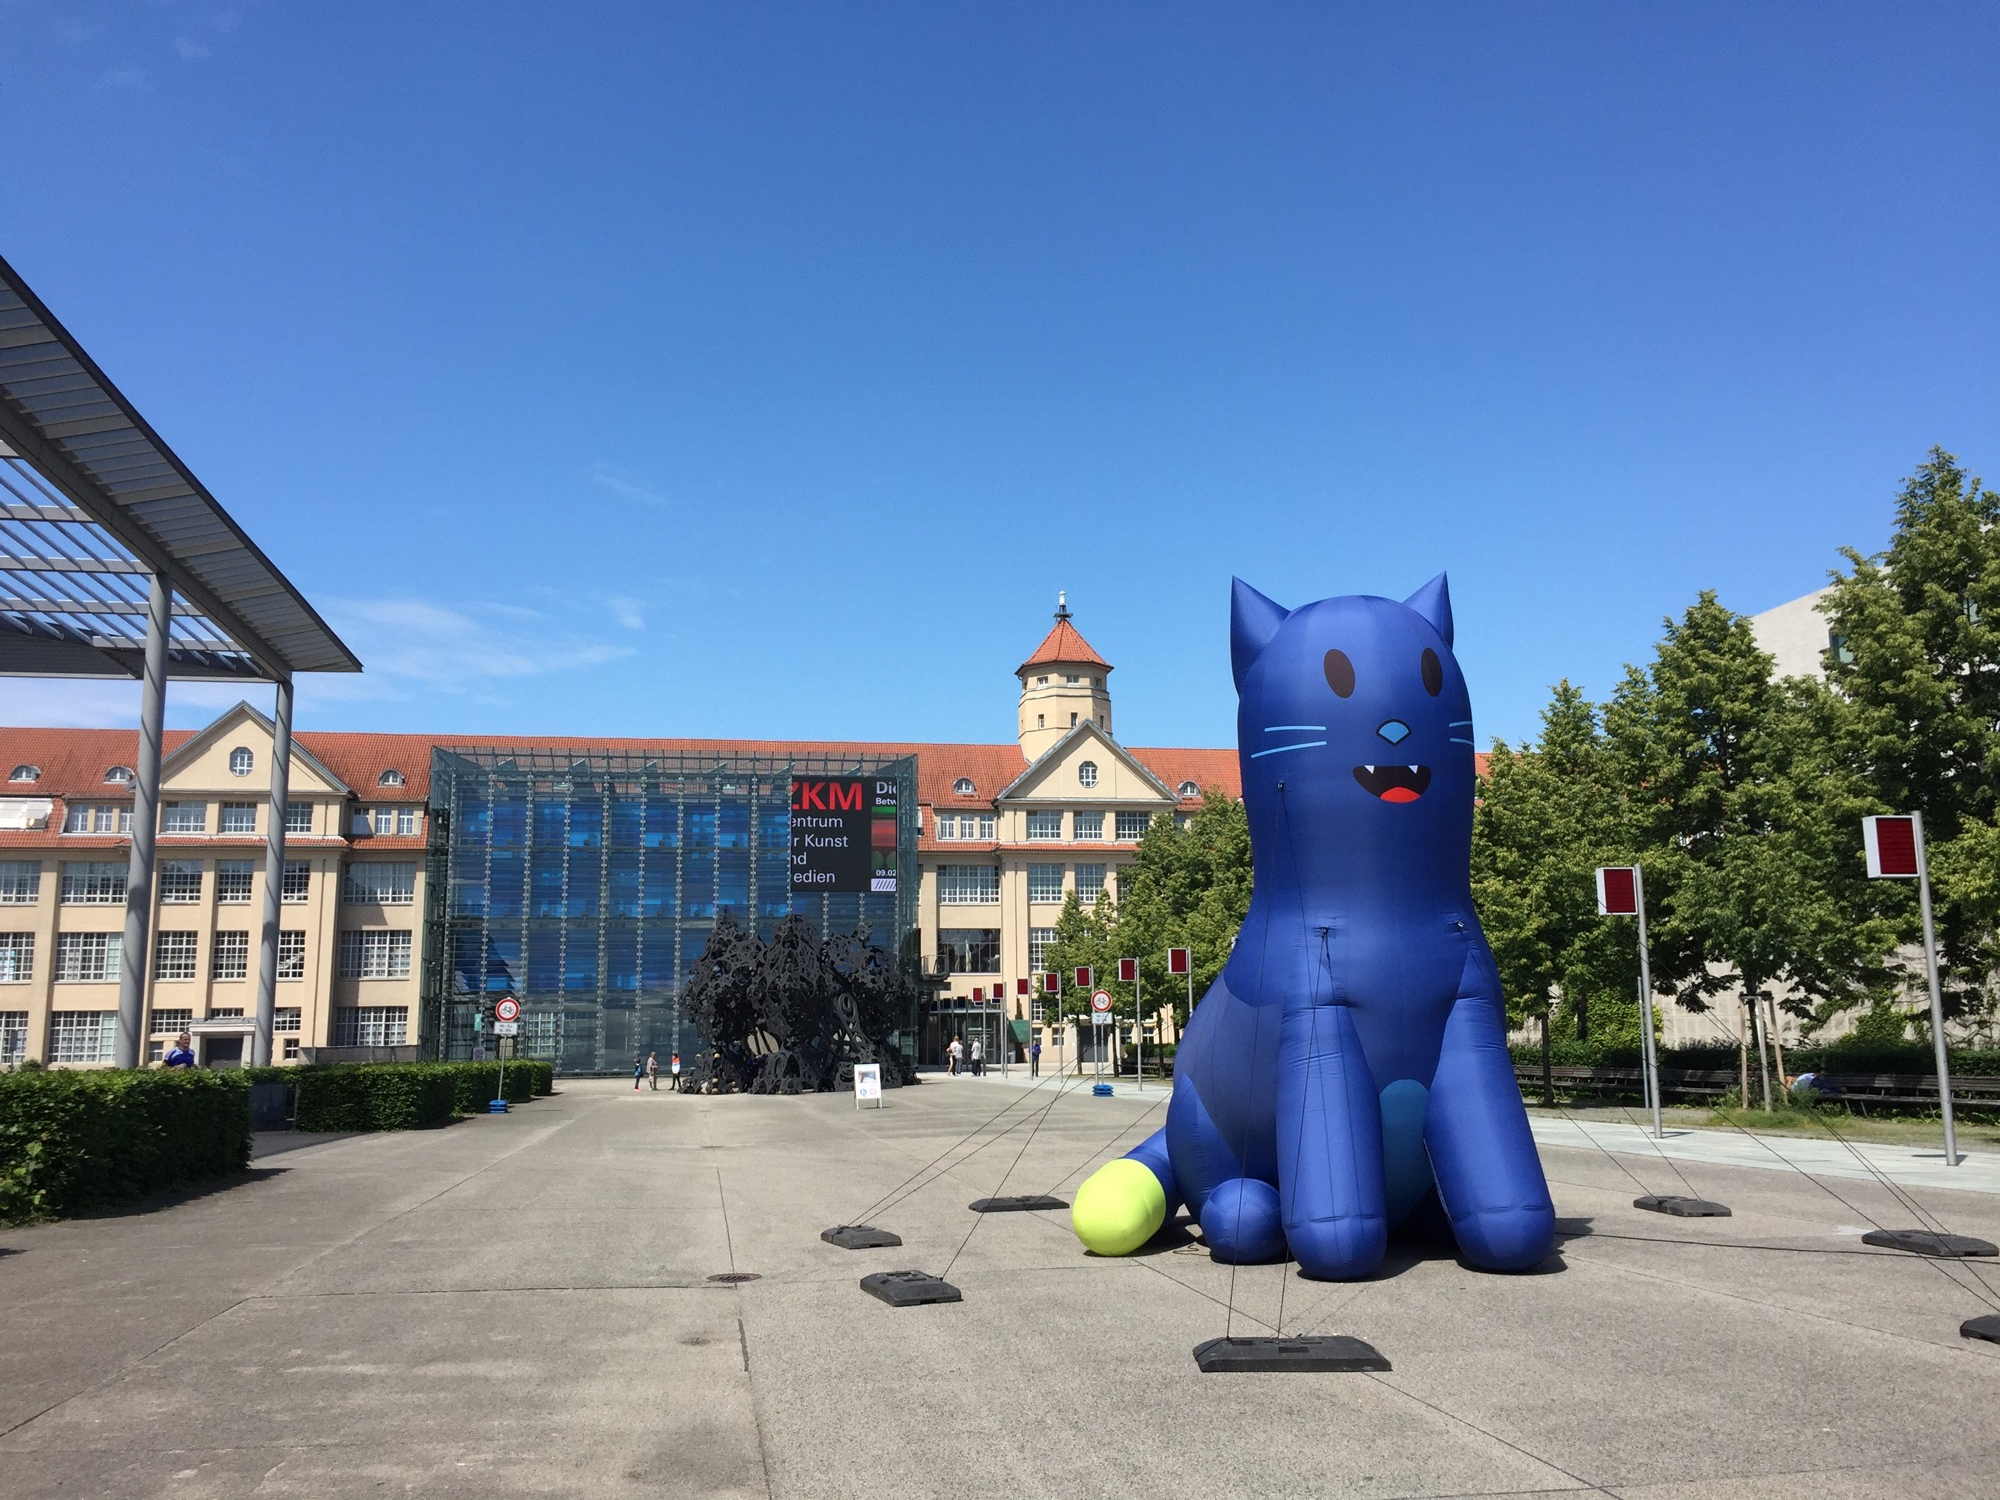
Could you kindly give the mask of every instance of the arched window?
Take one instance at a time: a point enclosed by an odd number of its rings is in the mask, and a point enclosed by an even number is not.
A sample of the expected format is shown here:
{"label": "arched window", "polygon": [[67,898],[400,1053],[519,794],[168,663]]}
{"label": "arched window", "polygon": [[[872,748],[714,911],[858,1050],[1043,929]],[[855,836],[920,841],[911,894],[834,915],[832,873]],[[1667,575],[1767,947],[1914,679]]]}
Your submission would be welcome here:
{"label": "arched window", "polygon": [[400,770],[394,769],[383,770],[378,779],[378,784],[385,786],[401,786],[405,784],[406,778]]}
{"label": "arched window", "polygon": [[106,784],[129,784],[135,780],[135,773],[129,766],[117,765],[107,769],[103,779]]}
{"label": "arched window", "polygon": [[1185,798],[1196,797],[1199,793],[1199,789],[1195,782],[1188,780],[1180,783],[1177,790],[1180,797]]}
{"label": "arched window", "polygon": [[952,790],[957,795],[972,795],[975,791],[975,784],[970,778],[960,777],[954,781]]}
{"label": "arched window", "polygon": [[1092,761],[1084,761],[1078,765],[1078,773],[1080,784],[1086,788],[1093,788],[1098,783],[1098,766]]}
{"label": "arched window", "polygon": [[242,777],[250,775],[254,769],[255,759],[254,754],[248,747],[235,747],[230,753],[228,760],[228,769],[231,775]]}
{"label": "arched window", "polygon": [[39,780],[42,770],[37,766],[26,764],[14,766],[9,778],[10,782],[33,782]]}

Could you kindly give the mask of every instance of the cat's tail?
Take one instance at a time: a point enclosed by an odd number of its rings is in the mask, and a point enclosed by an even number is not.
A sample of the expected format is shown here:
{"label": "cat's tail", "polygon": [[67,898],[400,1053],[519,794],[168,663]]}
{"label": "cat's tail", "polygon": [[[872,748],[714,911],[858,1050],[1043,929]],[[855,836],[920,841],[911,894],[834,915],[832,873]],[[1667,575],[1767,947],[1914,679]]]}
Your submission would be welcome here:
{"label": "cat's tail", "polygon": [[1117,1159],[1096,1170],[1079,1188],[1072,1207],[1072,1227],[1086,1248],[1100,1255],[1122,1256],[1137,1250],[1154,1236],[1181,1202],[1163,1128]]}

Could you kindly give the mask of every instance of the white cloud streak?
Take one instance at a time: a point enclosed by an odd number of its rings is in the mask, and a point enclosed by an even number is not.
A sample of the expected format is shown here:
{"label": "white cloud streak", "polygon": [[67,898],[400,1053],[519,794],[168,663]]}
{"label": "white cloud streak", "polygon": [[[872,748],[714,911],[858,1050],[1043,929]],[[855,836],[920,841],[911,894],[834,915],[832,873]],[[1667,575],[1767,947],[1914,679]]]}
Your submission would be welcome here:
{"label": "white cloud streak", "polygon": [[590,481],[596,486],[624,499],[651,507],[665,508],[672,504],[666,496],[601,460],[594,463],[589,472]]}

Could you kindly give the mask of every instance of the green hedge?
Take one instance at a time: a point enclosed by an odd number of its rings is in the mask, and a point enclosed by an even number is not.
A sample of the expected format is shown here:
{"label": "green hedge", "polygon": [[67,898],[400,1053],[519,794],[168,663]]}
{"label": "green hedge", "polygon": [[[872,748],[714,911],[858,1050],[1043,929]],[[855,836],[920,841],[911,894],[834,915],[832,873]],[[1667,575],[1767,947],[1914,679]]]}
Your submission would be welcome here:
{"label": "green hedge", "polygon": [[295,1127],[304,1132],[357,1132],[422,1128],[446,1123],[452,1118],[457,1080],[449,1065],[426,1063],[393,1063],[385,1064],[339,1064],[298,1070]]}
{"label": "green hedge", "polygon": [[246,1082],[233,1072],[186,1070],[33,1071],[0,1076],[0,1223],[73,1213],[100,1204],[120,1202],[245,1169],[251,1139]]}
{"label": "green hedge", "polygon": [[[1928,1042],[1874,1043],[1858,1042],[1786,1046],[1783,1053],[1789,1074],[1821,1069],[1837,1074],[1888,1074],[1929,1075],[1935,1072],[1935,1057]],[[1553,1066],[1637,1068],[1642,1065],[1638,1046],[1557,1041],[1550,1047]],[[1733,1070],[1738,1066],[1738,1049],[1731,1043],[1660,1048],[1659,1062],[1662,1069]],[[2000,1076],[2000,1049],[1953,1048],[1948,1057],[1954,1076]],[[1517,1066],[1539,1068],[1542,1058],[1538,1044],[1513,1045],[1510,1050]]]}

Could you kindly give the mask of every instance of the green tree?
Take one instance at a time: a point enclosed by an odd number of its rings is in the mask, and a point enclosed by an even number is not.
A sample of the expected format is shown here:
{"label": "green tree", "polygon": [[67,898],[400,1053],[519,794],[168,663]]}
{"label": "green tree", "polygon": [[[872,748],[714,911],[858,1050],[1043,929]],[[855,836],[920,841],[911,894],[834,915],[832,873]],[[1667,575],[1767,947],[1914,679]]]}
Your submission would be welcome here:
{"label": "green tree", "polygon": [[1066,896],[1056,926],[1056,939],[1049,949],[1044,962],[1063,978],[1059,997],[1044,997],[1044,1014],[1054,1021],[1073,1021],[1088,1015],[1088,992],[1076,988],[1072,982],[1075,968],[1089,966],[1096,985],[1115,975],[1115,954],[1111,936],[1111,903],[1105,898],[1085,908],[1073,889]]}
{"label": "green tree", "polygon": [[1781,982],[1794,990],[1787,1003],[1800,1012],[1858,1004],[1887,982],[1880,958],[1892,944],[1897,893],[1875,889],[1858,873],[1844,829],[1865,812],[1881,810],[1866,777],[1860,741],[1848,706],[1820,683],[1803,679],[1772,680],[1772,659],[1758,648],[1748,622],[1704,591],[1678,622],[1670,619],[1650,670],[1628,669],[1604,715],[1609,764],[1630,793],[1634,840],[1646,869],[1654,977],[1691,1010],[1705,1010],[1714,995],[1737,985],[1759,1000]]}
{"label": "green tree", "polygon": [[[1170,1003],[1179,1027],[1187,1024],[1189,981],[1168,971],[1168,949],[1189,947],[1193,995],[1197,1001],[1225,965],[1249,906],[1252,878],[1248,818],[1242,803],[1211,789],[1184,828],[1167,815],[1154,818],[1137,847],[1134,862],[1120,871],[1118,902],[1110,921],[1111,957],[1133,957],[1139,961],[1142,996],[1147,1012]],[[1114,989],[1122,1004],[1130,997]]]}
{"label": "green tree", "polygon": [[1597,916],[1593,871],[1600,865],[1632,863],[1638,856],[1625,797],[1613,773],[1596,708],[1566,679],[1557,684],[1544,711],[1539,742],[1515,748],[1495,742],[1475,816],[1472,865],[1474,899],[1498,967],[1513,1024],[1552,1015],[1559,996],[1562,1012],[1551,1023],[1583,1040],[1629,1031],[1637,1040],[1636,951],[1631,923]]}
{"label": "green tree", "polygon": [[1993,997],[1981,986],[2000,961],[2000,662],[2000,496],[1959,466],[1953,456],[1935,447],[1898,496],[1895,529],[1887,552],[1870,558],[1845,548],[1851,572],[1837,573],[1820,607],[1829,622],[1834,647],[1826,655],[1829,677],[1855,708],[1869,774],[1889,810],[1922,812],[1932,855],[1937,924],[1946,968],[1948,1009],[1989,1008]]}

